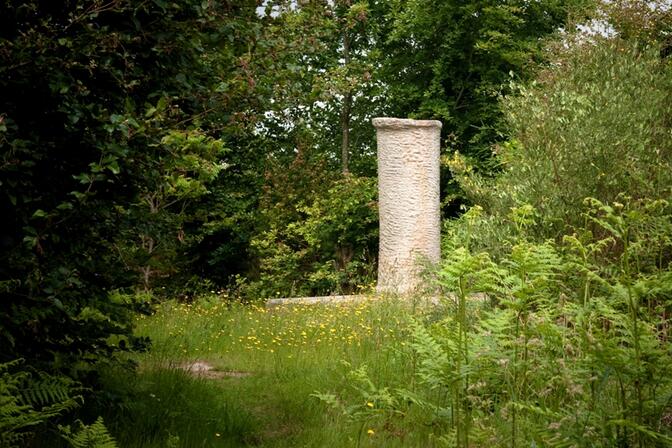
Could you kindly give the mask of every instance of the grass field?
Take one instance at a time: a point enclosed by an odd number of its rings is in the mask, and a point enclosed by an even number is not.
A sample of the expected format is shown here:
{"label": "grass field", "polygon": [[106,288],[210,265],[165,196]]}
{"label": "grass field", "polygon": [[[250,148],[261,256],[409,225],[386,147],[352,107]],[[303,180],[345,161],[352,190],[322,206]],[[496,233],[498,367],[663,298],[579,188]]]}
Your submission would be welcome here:
{"label": "grass field", "polygon": [[[669,348],[665,324],[656,314],[625,314],[628,296],[595,297],[583,304],[542,296],[538,287],[533,302],[521,294],[504,296],[497,307],[489,300],[469,300],[465,294],[434,306],[415,307],[413,303],[382,299],[335,305],[308,305],[267,308],[203,299],[193,304],[163,302],[151,317],[138,317],[137,332],[153,339],[152,351],[134,355],[136,370],[113,368],[103,371],[104,406],[90,414],[102,416],[121,447],[137,448],[216,447],[520,447],[541,446],[566,447],[612,446],[671,447],[672,402]],[[213,367],[204,373],[187,371],[197,365]]]}
{"label": "grass field", "polygon": [[[412,382],[413,361],[405,342],[411,315],[421,313],[407,304],[381,299],[342,305],[308,305],[271,308],[204,300],[194,304],[163,303],[154,316],[138,318],[137,333],[152,338],[153,350],[138,357],[139,376],[115,370],[104,375],[108,390],[132,395],[132,405],[110,410],[116,414],[108,419],[121,447],[206,447],[261,446],[265,447],[328,446],[432,446],[430,428],[414,425],[392,424],[389,416],[386,389],[377,390],[375,384],[406,386]],[[185,372],[184,368],[196,362],[212,365],[213,370],[201,375]],[[341,410],[316,397],[315,393],[330,394],[331,400],[348,406]]]}

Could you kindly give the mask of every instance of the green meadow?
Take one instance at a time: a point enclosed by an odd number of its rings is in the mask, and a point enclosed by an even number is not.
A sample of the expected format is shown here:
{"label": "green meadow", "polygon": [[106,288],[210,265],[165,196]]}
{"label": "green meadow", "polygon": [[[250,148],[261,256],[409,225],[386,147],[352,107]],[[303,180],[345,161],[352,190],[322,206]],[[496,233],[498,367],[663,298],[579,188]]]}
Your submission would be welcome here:
{"label": "green meadow", "polygon": [[[373,384],[402,387],[412,377],[413,363],[407,344],[410,317],[429,313],[397,300],[373,299],[341,305],[297,305],[266,308],[262,306],[234,304],[208,298],[191,304],[167,302],[160,305],[155,315],[137,318],[137,333],[152,338],[152,350],[133,359],[139,364],[137,375],[115,368],[104,375],[105,389],[135,396],[128,405],[109,414],[110,430],[118,434],[120,447],[163,447],[172,442],[176,446],[203,447],[256,446],[281,447],[312,446],[431,446],[430,427],[389,423],[385,416],[392,411],[379,392],[353,377],[353,368],[366,366]],[[317,395],[333,393],[350,407],[347,413],[334,409]]]}

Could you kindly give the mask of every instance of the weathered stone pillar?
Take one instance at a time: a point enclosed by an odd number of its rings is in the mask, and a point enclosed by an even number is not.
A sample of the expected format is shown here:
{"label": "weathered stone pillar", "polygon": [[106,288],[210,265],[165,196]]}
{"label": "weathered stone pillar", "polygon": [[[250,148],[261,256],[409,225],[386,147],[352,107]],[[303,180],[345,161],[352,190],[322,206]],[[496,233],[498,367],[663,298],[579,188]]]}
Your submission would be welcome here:
{"label": "weathered stone pillar", "polygon": [[440,259],[440,179],[439,175],[441,122],[433,120],[419,120],[388,118],[373,118],[373,124],[377,130],[380,234],[378,278],[377,291],[381,292],[403,294],[411,293],[422,287],[421,274],[425,262],[438,263]]}

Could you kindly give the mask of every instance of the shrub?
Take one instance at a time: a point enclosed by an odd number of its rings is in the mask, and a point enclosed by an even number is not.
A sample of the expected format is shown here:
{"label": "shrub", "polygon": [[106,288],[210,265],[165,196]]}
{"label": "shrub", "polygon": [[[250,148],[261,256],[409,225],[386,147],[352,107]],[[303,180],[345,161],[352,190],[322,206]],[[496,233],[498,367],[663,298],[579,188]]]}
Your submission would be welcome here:
{"label": "shrub", "polygon": [[247,296],[258,298],[280,295],[309,295],[353,292],[370,283],[374,276],[378,233],[377,218],[377,184],[373,178],[349,176],[339,180],[332,181],[321,195],[284,199],[291,204],[280,209],[275,207],[268,210],[268,227],[251,241],[259,261],[259,277],[244,288]]}
{"label": "shrub", "polygon": [[615,202],[620,193],[626,193],[634,199],[651,198],[670,198],[672,182],[672,140],[670,134],[672,127],[672,71],[669,62],[660,59],[658,47],[642,48],[640,44],[617,39],[596,38],[592,40],[563,41],[554,51],[553,61],[530,86],[519,86],[518,93],[505,99],[503,104],[514,138],[496,148],[502,171],[495,181],[477,177],[471,170],[467,161],[457,153],[449,162],[454,174],[473,202],[483,207],[486,215],[492,222],[484,231],[486,240],[496,245],[494,237],[486,237],[500,226],[514,232],[512,213],[529,204],[538,215],[528,227],[528,235],[540,238],[557,237],[569,227],[582,225],[581,206],[585,197],[592,197],[604,202]]}

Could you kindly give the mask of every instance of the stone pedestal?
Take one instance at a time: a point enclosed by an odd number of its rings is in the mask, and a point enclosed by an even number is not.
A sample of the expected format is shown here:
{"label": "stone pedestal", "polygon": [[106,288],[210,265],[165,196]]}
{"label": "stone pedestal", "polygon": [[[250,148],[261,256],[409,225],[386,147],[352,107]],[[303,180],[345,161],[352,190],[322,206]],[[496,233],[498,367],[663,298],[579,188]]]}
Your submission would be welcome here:
{"label": "stone pedestal", "polygon": [[441,122],[433,120],[419,120],[388,118],[373,118],[373,124],[377,131],[380,235],[378,279],[377,289],[379,293],[411,294],[422,286],[421,274],[425,265],[440,262],[440,178],[439,174],[440,158],[440,138]]}

